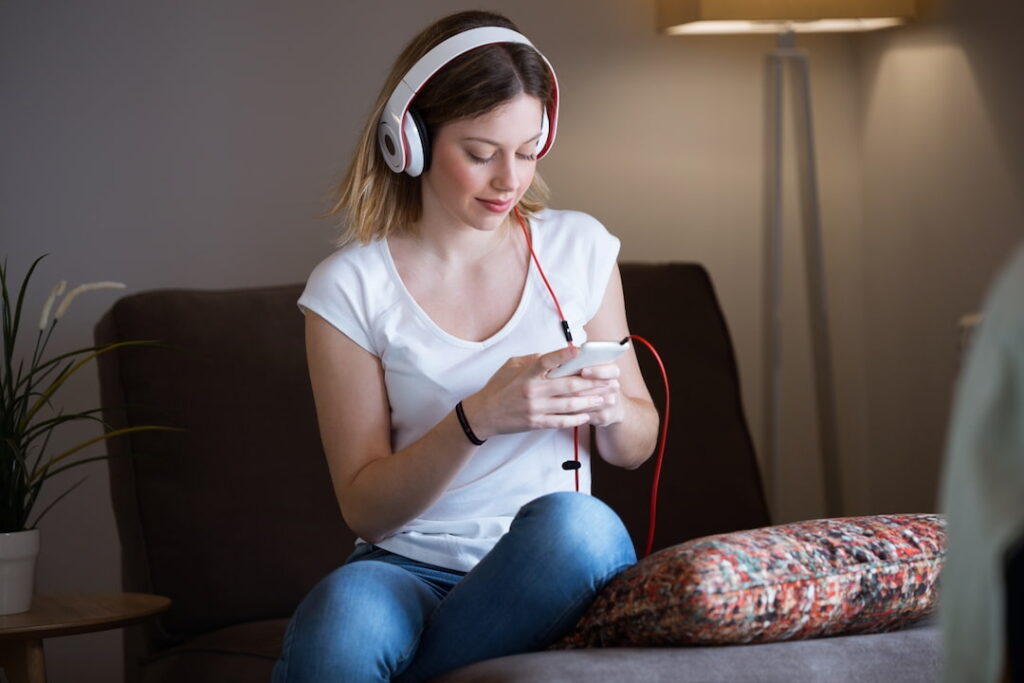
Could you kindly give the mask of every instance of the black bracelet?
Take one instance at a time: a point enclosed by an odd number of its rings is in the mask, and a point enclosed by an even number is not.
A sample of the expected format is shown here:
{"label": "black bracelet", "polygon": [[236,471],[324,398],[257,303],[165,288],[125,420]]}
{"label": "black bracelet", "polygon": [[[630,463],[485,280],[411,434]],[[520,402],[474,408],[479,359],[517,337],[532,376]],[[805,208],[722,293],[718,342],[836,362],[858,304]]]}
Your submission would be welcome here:
{"label": "black bracelet", "polygon": [[455,412],[458,420],[465,434],[471,443],[478,446],[484,444],[487,439],[479,439],[473,431],[464,413],[462,402],[462,400],[455,405]]}

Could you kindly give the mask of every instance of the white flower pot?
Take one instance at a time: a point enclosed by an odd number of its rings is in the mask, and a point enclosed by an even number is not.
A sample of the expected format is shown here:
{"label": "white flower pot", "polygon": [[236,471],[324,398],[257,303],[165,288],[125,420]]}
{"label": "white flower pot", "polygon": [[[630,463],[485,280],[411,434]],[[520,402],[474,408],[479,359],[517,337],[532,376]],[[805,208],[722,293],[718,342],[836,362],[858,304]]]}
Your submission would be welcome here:
{"label": "white flower pot", "polygon": [[35,567],[39,549],[39,529],[30,530],[0,534],[0,615],[14,614],[28,611],[31,607],[34,590]]}

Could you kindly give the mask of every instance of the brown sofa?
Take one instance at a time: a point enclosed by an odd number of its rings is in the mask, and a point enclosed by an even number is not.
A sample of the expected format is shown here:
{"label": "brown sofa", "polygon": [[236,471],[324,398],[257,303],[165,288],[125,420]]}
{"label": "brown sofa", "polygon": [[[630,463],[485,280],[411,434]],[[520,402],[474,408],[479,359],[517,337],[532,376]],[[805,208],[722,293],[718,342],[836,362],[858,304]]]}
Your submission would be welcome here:
{"label": "brown sofa", "polygon": [[[301,314],[295,304],[301,284],[229,291],[163,290],[129,296],[118,301],[96,327],[96,340],[158,339],[160,348],[126,348],[101,357],[99,366],[105,419],[114,427],[152,423],[183,426],[183,433],[140,432],[110,443],[110,454],[137,454],[110,460],[111,491],[122,544],[124,590],[160,593],[173,599],[173,608],[146,628],[126,633],[128,681],[189,683],[267,681],[289,616],[310,586],[345,559],[355,540],[338,512],[320,444],[305,363]],[[657,346],[669,371],[673,394],[672,416],[661,486],[656,549],[708,534],[769,525],[769,515],[742,406],[736,365],[727,328],[706,271],[697,264],[621,264],[630,328]],[[928,681],[936,679],[939,664],[937,631],[928,624],[893,633],[744,646],[598,649],[534,653],[481,662],[442,677],[441,681],[858,681]],[[631,472],[608,467],[595,458],[594,493],[620,512],[640,549],[645,538],[652,464]],[[663,393],[654,363],[642,349],[640,360],[658,406]]]}

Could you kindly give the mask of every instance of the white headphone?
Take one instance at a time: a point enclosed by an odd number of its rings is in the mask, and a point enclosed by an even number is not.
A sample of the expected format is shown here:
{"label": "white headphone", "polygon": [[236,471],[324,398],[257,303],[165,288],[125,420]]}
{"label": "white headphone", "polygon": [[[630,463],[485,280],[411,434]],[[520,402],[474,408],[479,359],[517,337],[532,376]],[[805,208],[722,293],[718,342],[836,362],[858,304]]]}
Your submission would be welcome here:
{"label": "white headphone", "polygon": [[537,158],[543,157],[553,145],[557,125],[558,97],[557,81],[553,68],[541,52],[522,34],[507,28],[488,26],[468,30],[443,41],[428,52],[407,72],[391,95],[382,113],[378,127],[378,145],[388,166],[396,173],[404,172],[415,178],[423,172],[429,153],[429,142],[425,125],[411,105],[416,95],[432,76],[455,58],[478,47],[499,43],[515,43],[527,45],[534,49],[544,62],[551,77],[552,87],[551,101],[543,115],[541,135],[537,145]]}

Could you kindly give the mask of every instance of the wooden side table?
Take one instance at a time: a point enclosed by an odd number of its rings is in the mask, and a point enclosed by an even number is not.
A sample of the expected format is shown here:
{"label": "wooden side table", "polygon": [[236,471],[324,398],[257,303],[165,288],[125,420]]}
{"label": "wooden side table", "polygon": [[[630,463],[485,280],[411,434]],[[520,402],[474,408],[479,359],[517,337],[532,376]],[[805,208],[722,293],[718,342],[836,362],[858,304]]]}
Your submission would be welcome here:
{"label": "wooden side table", "polygon": [[34,596],[32,609],[24,613],[0,616],[0,667],[11,683],[44,683],[46,679],[43,643],[44,638],[112,629],[138,622],[168,609],[172,601],[163,596],[134,593],[77,593],[38,593]]}

